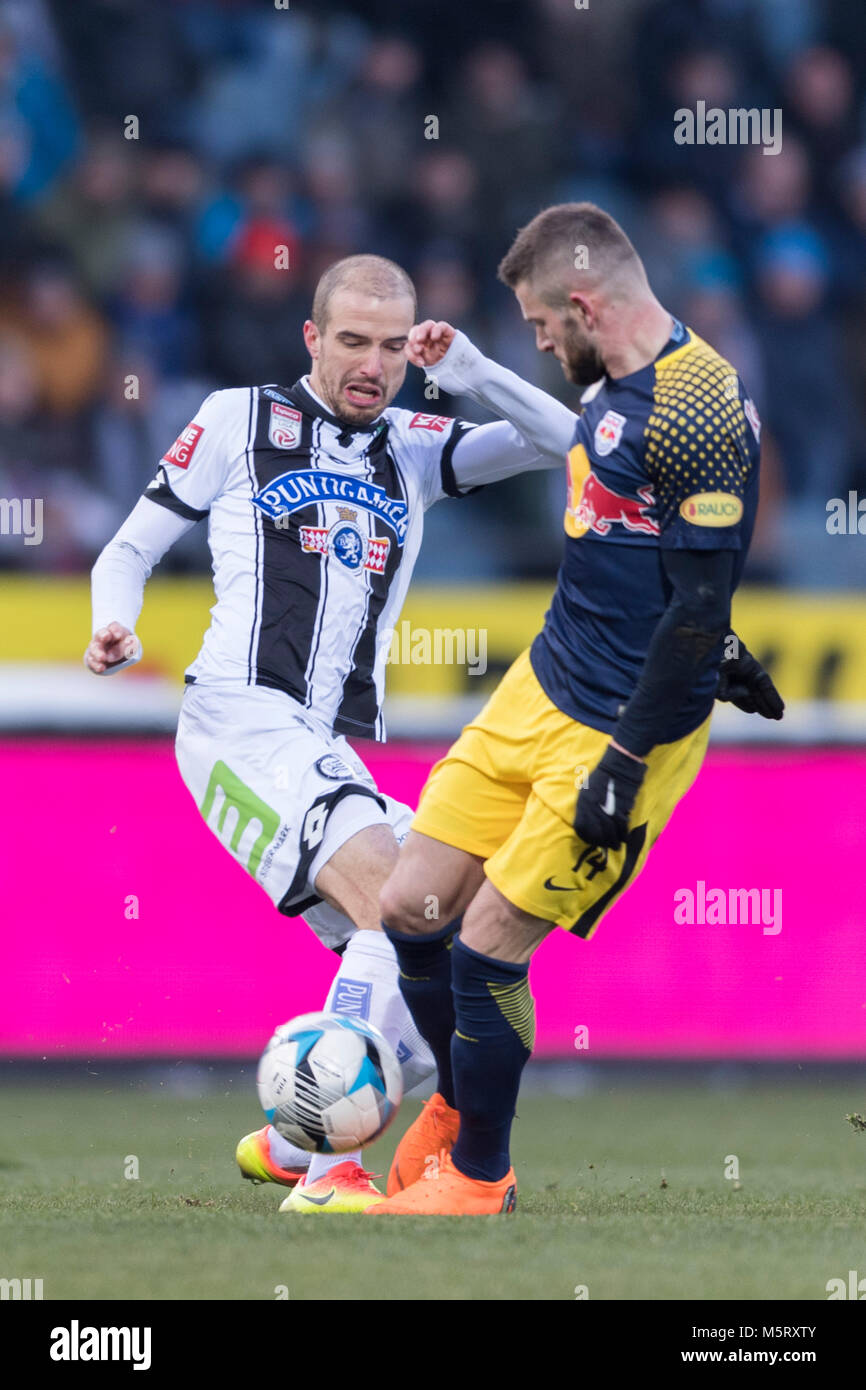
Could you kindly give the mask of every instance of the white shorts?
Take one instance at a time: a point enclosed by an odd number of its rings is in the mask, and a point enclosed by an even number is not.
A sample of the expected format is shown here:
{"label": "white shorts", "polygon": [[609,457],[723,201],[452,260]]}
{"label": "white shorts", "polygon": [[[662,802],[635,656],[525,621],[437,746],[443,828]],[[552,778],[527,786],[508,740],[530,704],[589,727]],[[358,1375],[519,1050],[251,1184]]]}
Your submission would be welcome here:
{"label": "white shorts", "polygon": [[280,912],[290,916],[302,915],[326,947],[339,948],[356,930],[349,918],[320,899],[313,886],[319,870],[351,836],[370,825],[390,825],[399,843],[404,839],[414,813],[410,808],[380,792],[366,767],[347,742],[282,692],[258,686],[195,684],[185,690],[175,745],[180,774],[210,829],[271,898]]}

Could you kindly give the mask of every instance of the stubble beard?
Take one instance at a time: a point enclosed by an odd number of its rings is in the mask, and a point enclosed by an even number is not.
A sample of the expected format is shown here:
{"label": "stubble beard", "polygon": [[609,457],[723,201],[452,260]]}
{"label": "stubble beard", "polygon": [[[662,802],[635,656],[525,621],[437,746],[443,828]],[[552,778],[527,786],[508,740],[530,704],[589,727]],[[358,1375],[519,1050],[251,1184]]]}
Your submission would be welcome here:
{"label": "stubble beard", "polygon": [[576,386],[585,387],[591,385],[605,375],[605,364],[597,347],[590,343],[571,320],[566,320],[563,347],[565,357],[564,370],[567,379]]}

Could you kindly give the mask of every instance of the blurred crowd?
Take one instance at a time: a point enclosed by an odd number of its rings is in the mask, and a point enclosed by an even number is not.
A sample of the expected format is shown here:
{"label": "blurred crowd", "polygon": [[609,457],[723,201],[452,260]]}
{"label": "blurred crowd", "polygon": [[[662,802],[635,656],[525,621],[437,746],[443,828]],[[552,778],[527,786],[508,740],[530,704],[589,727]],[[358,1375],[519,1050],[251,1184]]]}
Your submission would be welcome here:
{"label": "blurred crowd", "polygon": [[[630,232],[662,302],[721,350],[740,369],[765,421],[764,486],[751,578],[774,583],[866,583],[859,552],[826,544],[826,501],[866,485],[866,14],[862,0],[587,0],[442,0],[438,3],[234,0],[74,0],[0,0],[0,497],[43,497],[44,541],[30,548],[0,535],[0,564],[61,573],[86,568],[153,475],[155,463],[210,389],[296,378],[308,368],[300,331],[318,275],[333,259],[365,249],[395,258],[415,276],[422,315],[452,320],[496,358],[574,404],[557,363],[540,355],[494,270],[518,226],[551,201],[591,198],[610,210]],[[433,512],[420,570],[427,578],[535,577],[554,573],[560,554],[563,479],[557,473],[510,483]],[[782,108],[783,144],[774,157],[757,147],[677,145],[673,112],[701,101],[716,107]],[[207,561],[201,533],[172,551],[165,567],[201,568]],[[400,403],[429,410],[420,374],[411,369]],[[466,403],[445,400],[441,409],[485,418]]]}

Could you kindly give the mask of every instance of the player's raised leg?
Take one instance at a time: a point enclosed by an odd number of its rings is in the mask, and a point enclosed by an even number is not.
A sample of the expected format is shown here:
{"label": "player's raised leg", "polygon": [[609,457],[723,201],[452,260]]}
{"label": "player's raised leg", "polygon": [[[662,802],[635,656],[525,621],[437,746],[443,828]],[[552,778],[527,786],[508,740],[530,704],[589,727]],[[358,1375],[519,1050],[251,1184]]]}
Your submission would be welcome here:
{"label": "player's raised leg", "polygon": [[[349,837],[324,864],[315,876],[315,892],[358,928],[349,939],[326,1001],[325,1010],[336,1012],[358,1012],[380,1030],[399,1055],[402,1049],[417,1052],[424,1046],[398,990],[396,957],[379,923],[378,894],[397,860],[398,845],[390,824],[370,824]],[[306,1175],[279,1207],[285,1213],[347,1212],[360,1211],[383,1197],[369,1172],[363,1169],[360,1150],[348,1153],[312,1155]],[[331,814],[335,820],[342,814],[349,826],[354,813],[352,800],[362,800],[357,812],[369,815],[369,799],[347,798]],[[270,1151],[287,1159],[295,1148],[274,1131]],[[418,1041],[414,1050],[406,1039],[407,1032]],[[340,834],[336,823],[331,833]]]}
{"label": "player's raised leg", "polygon": [[[279,693],[260,688],[218,691],[191,686],[185,695],[177,739],[178,764],[185,782],[208,825],[235,858],[263,886],[280,912],[291,918],[302,914],[324,944],[342,955],[325,1007],[335,1012],[358,1014],[382,1030],[402,1063],[405,1089],[411,1089],[433,1071],[432,1057],[414,1025],[398,988],[396,958],[379,925],[378,893],[398,857],[398,838],[406,834],[412,813],[408,807],[379,792],[367,769],[348,743],[307,713],[297,714]],[[251,1179],[292,1184],[312,1160],[268,1126],[242,1139],[235,1154],[242,1173]],[[343,1154],[340,1159],[315,1158],[310,1183],[326,1175],[330,1163],[358,1161]],[[356,1209],[357,1192],[353,1184],[351,1209]]]}
{"label": "player's raised leg", "polygon": [[[323,933],[355,929],[343,948],[339,966],[323,1008],[329,1012],[357,1014],[374,1024],[392,1045],[401,1064],[406,1092],[425,1080],[434,1069],[432,1054],[418,1031],[399,989],[396,955],[379,925],[378,894],[398,854],[395,830],[401,832],[409,812],[388,799],[393,824],[369,824],[338,847],[315,876],[315,888],[324,901],[305,914],[313,928]],[[335,1155],[311,1155],[296,1147],[269,1125],[240,1141],[236,1156],[243,1175],[258,1181],[274,1181],[290,1187],[304,1180],[281,1211],[354,1211],[363,1209],[363,1199],[380,1195],[361,1163],[360,1151]],[[337,806],[329,836],[339,837],[341,815],[346,829],[354,822],[353,800],[358,800],[357,812],[368,818],[374,805],[369,798],[347,798]]]}

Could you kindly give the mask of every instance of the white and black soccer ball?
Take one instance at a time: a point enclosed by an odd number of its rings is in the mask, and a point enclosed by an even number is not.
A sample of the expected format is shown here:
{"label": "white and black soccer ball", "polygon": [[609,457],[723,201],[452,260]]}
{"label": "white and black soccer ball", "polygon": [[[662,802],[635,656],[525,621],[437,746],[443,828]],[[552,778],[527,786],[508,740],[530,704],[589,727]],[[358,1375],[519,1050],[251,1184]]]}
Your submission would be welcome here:
{"label": "white and black soccer ball", "polygon": [[301,1149],[323,1153],[341,1153],[368,1145],[383,1133],[396,1113],[403,1095],[402,1071],[394,1051],[381,1032],[366,1021],[349,1016],[321,1012],[302,1015],[278,1027],[259,1061],[257,1076],[258,1095],[267,1119],[281,1135]]}

